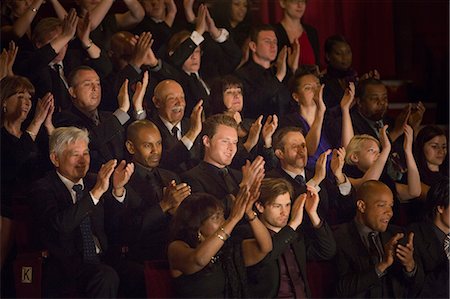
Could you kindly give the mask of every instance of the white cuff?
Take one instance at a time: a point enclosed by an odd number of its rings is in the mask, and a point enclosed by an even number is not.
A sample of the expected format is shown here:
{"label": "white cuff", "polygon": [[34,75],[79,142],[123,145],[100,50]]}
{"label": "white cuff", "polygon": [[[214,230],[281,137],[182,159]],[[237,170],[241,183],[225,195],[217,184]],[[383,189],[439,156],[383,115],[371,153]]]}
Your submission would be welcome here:
{"label": "white cuff", "polygon": [[229,37],[229,33],[225,28],[221,28],[219,29],[220,33],[219,37],[216,39],[215,40],[216,42],[221,43],[225,42],[228,38]]}
{"label": "white cuff", "polygon": [[192,148],[193,144],[193,143],[190,139],[185,136],[184,135],[181,139],[182,142],[189,151]]}
{"label": "white cuff", "polygon": [[198,31],[193,31],[190,37],[193,42],[198,46],[204,41],[204,37],[197,32]]}

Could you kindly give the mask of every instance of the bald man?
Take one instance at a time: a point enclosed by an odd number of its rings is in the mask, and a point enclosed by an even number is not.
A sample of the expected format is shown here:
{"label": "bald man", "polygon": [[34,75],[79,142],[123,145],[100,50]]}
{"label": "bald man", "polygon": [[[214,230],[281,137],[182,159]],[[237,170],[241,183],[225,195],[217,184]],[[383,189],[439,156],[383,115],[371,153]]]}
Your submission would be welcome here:
{"label": "bald man", "polygon": [[148,120],[139,120],[130,124],[127,130],[127,140],[125,144],[135,166],[135,172],[132,176],[127,186],[128,198],[123,204],[124,208],[118,208],[119,204],[114,203],[117,207],[111,207],[112,214],[107,215],[110,220],[108,224],[110,237],[118,245],[128,244],[130,258],[141,262],[145,260],[166,259],[166,250],[169,222],[178,205],[191,193],[188,185],[180,182],[179,176],[172,172],[159,167],[163,147],[160,132],[156,125]]}
{"label": "bald man", "polygon": [[156,112],[151,119],[159,129],[162,137],[163,147],[161,162],[162,167],[179,173],[186,171],[198,164],[200,160],[200,145],[198,137],[202,129],[202,120],[203,102],[199,101],[195,106],[191,114],[190,119],[184,118],[186,103],[183,89],[179,83],[173,80],[163,80],[155,87],[153,99],[154,106],[156,107]]}
{"label": "bald man", "polygon": [[393,215],[393,194],[387,185],[379,181],[371,180],[361,185],[357,192],[357,211],[354,221],[339,226],[335,233],[337,248],[336,260],[339,277],[337,288],[337,296],[342,297],[375,298],[389,298],[412,297],[419,291],[423,283],[423,269],[414,256],[413,233],[406,234],[399,228],[388,224]]}

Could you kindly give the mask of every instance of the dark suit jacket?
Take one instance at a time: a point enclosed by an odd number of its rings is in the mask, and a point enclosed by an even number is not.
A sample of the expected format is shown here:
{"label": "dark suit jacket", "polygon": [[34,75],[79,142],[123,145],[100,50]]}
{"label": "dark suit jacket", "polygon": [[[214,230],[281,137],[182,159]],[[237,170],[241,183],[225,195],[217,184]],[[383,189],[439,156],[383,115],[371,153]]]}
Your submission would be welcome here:
{"label": "dark suit jacket", "polygon": [[75,126],[81,128],[85,128],[89,131],[90,143],[91,166],[90,170],[96,172],[100,169],[101,165],[112,159],[122,160],[124,156],[124,147],[125,141],[124,132],[124,128],[117,118],[111,112],[103,111],[98,111],[100,123],[97,127],[92,120],[75,107],[71,107],[70,111],[64,111],[55,115],[55,127],[70,126]]}
{"label": "dark suit jacket", "polygon": [[[406,277],[403,266],[397,261],[387,269],[387,274],[383,277],[379,279],[375,269],[375,265],[358,232],[355,222],[353,221],[339,226],[335,232],[335,238],[337,246],[336,265],[339,275],[339,280],[337,286],[337,296],[342,297],[371,298],[382,298],[382,283],[387,284],[395,298],[409,298],[417,293],[420,289],[423,283],[423,270],[419,260],[416,258],[417,271],[413,277]],[[389,225],[386,232],[381,233],[381,241],[383,245],[388,242],[390,238],[398,232],[403,232],[401,228]]]}
{"label": "dark suit jacket", "polygon": [[96,181],[88,176],[84,178],[84,183],[85,187],[84,198],[80,201],[74,204],[70,193],[55,171],[47,173],[45,177],[35,182],[32,187],[30,194],[32,201],[33,211],[39,227],[39,236],[43,247],[48,249],[50,258],[57,261],[63,268],[66,274],[74,273],[79,268],[83,261],[83,245],[80,225],[85,217],[90,217],[91,221],[91,228],[94,235],[98,238],[102,250],[106,251],[108,247],[107,237],[104,231],[104,212],[102,199],[95,206],[88,192]]}
{"label": "dark suit jacket", "polygon": [[[227,217],[231,208],[231,203],[228,197],[229,193],[226,188],[224,181],[215,167],[203,161],[201,161],[197,166],[182,174],[182,180],[191,186],[192,193],[203,192],[213,195],[217,198],[222,201],[225,207],[225,216]],[[232,195],[236,195],[239,189],[239,184],[242,179],[242,173],[232,168],[228,168],[230,176],[236,184],[236,188]]]}
{"label": "dark suit jacket", "polygon": [[290,246],[294,253],[298,267],[304,282],[307,298],[311,297],[311,293],[308,282],[306,267],[306,260],[326,260],[330,259],[335,255],[336,247],[332,231],[325,221],[321,227],[313,230],[315,236],[309,237],[300,229],[294,231],[291,227],[286,226],[272,236],[273,248],[271,252],[259,263],[253,266],[247,268],[249,289],[252,297],[257,298],[276,298],[279,290],[280,277],[279,260],[283,254]]}
{"label": "dark suit jacket", "polygon": [[433,228],[434,225],[431,221],[427,220],[422,222],[416,223],[411,225],[410,228],[414,233],[414,249],[416,254],[420,260],[423,267],[425,278],[423,288],[417,297],[424,298],[449,298],[449,262],[445,255],[441,242],[439,241]]}
{"label": "dark suit jacket", "polygon": [[[167,259],[167,245],[170,221],[171,217],[168,213],[164,213],[159,205],[160,199],[153,197],[153,190],[147,177],[145,171],[140,171],[136,169],[126,187],[127,196],[125,201],[121,203],[113,199],[105,203],[105,208],[107,212],[106,219],[106,227],[108,236],[112,245],[119,246],[128,245],[129,249],[129,256],[142,262],[151,259]],[[158,187],[162,190],[173,180],[180,184],[180,179],[174,172],[159,168],[152,169],[156,175],[158,183]]]}
{"label": "dark suit jacket", "polygon": [[[158,115],[152,115],[151,120],[159,128],[163,143],[163,151],[160,164],[161,167],[178,173],[182,173],[196,166],[201,161],[200,153],[201,149],[200,138],[195,139],[192,149],[188,150],[181,140],[179,140],[171,134]],[[189,119],[184,118],[181,123],[181,136],[187,133],[190,127],[190,123]]]}

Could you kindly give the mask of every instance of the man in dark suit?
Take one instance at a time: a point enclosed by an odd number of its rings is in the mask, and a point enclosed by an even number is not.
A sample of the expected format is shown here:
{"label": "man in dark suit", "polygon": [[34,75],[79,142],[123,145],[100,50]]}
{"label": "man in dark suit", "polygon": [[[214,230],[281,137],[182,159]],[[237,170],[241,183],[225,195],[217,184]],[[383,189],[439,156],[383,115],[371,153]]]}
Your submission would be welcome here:
{"label": "man in dark suit", "polygon": [[[317,213],[317,207],[320,200],[316,190],[311,187],[296,200],[291,207],[293,192],[292,186],[284,179],[272,178],[263,180],[261,186],[261,196],[255,205],[261,220],[269,230],[272,236],[273,250],[259,263],[247,269],[249,288],[252,297],[259,298],[311,298],[311,292],[309,287],[306,269],[306,260],[326,260],[334,257],[336,246],[331,230],[325,221],[321,219]],[[313,236],[308,236],[303,230],[299,228],[302,223],[304,211],[308,214],[313,226]]]}
{"label": "man in dark suit", "polygon": [[264,171],[264,160],[259,156],[252,162],[248,172],[243,173],[228,167],[231,163],[237,150],[238,135],[237,134],[237,123],[232,117],[222,114],[218,114],[210,117],[203,123],[203,134],[202,139],[204,147],[204,158],[197,166],[182,174],[182,179],[191,186],[192,192],[205,192],[214,195],[223,202],[225,209],[225,216],[227,218],[232,206],[232,201],[229,195],[237,195],[240,186],[248,184],[252,177]]}
{"label": "man in dark suit", "polygon": [[128,197],[123,203],[110,200],[112,210],[118,211],[118,216],[114,212],[107,216],[107,233],[115,244],[122,245],[127,244],[129,249],[128,256],[133,259],[142,263],[146,260],[159,259],[167,259],[168,230],[171,217],[175,212],[178,206],[190,193],[190,188],[186,183],[181,183],[177,174],[159,167],[162,151],[162,140],[157,126],[148,120],[139,120],[130,124],[127,130],[127,136],[126,147],[131,156],[136,168],[127,186]]}
{"label": "man in dark suit", "polygon": [[[92,161],[91,166],[91,170],[95,172],[99,170],[102,164],[111,159],[122,159],[124,156],[124,125],[130,118],[128,112],[130,108],[130,100],[128,94],[122,93],[117,97],[119,108],[113,113],[106,111],[100,111],[97,109],[100,103],[102,89],[100,83],[100,79],[95,70],[86,66],[81,66],[72,71],[69,77],[69,91],[71,95],[73,105],[70,110],[64,111],[55,115],[55,126],[74,126],[88,129],[90,134],[91,142],[90,148]],[[137,106],[137,101],[133,101],[133,105]],[[140,117],[146,115],[138,115],[134,117]],[[135,111],[140,110],[135,107]]]}
{"label": "man in dark suit", "polygon": [[414,233],[414,243],[415,251],[422,264],[424,270],[425,278],[423,288],[417,297],[424,298],[449,298],[449,284],[450,236],[449,199],[449,177],[444,177],[434,185],[428,191],[426,203],[427,217],[421,222],[412,224],[410,228]]}
{"label": "man in dark suit", "polygon": [[173,80],[164,80],[157,85],[154,91],[153,101],[157,110],[151,119],[158,128],[162,136],[163,146],[161,165],[164,168],[177,172],[187,171],[198,164],[200,160],[200,145],[198,137],[202,129],[202,124],[201,117],[203,109],[202,105],[203,101],[199,101],[193,110],[189,120],[184,117],[186,103],[184,97],[184,92],[180,84]]}
{"label": "man in dark suit", "polygon": [[339,280],[337,286],[337,295],[342,297],[373,298],[391,298],[412,297],[421,289],[423,282],[423,273],[422,266],[414,254],[413,233],[409,233],[406,238],[400,227],[390,226],[389,222],[393,215],[393,195],[389,187],[379,181],[371,180],[361,185],[357,192],[357,211],[354,221],[339,226],[335,233],[335,238],[337,246],[336,267],[339,273]]}
{"label": "man in dark suit", "polygon": [[261,25],[255,27],[250,34],[250,39],[249,48],[251,52],[249,59],[243,66],[236,70],[235,75],[243,82],[244,90],[244,117],[256,119],[261,115],[266,116],[276,114],[279,118],[287,114],[289,107],[291,96],[287,87],[283,82],[287,77],[287,69],[286,62],[282,60],[283,66],[276,69],[272,68],[272,62],[276,59],[278,51],[277,44],[277,40],[274,28],[269,25]]}
{"label": "man in dark suit", "polygon": [[31,192],[35,215],[39,226],[41,244],[50,252],[44,268],[44,291],[50,292],[46,296],[62,296],[61,290],[67,285],[75,287],[81,296],[94,297],[116,297],[119,284],[119,279],[114,269],[102,263],[104,253],[108,247],[107,239],[104,230],[104,219],[103,202],[109,188],[111,177],[113,182],[112,195],[116,201],[123,201],[126,195],[125,186],[134,170],[134,166],[123,161],[116,168],[117,160],[111,160],[102,166],[95,181],[86,176],[89,167],[90,159],[88,146],[89,140],[87,131],[72,127],[62,127],[55,130],[50,137],[50,158],[56,169],[34,184]]}
{"label": "man in dark suit", "polygon": [[[337,208],[342,211],[342,206],[351,206],[353,202],[351,199],[351,185],[348,179],[341,173],[335,174],[336,178],[337,186],[331,184],[328,180],[324,180],[326,176],[326,160],[331,151],[330,149],[320,155],[317,161],[314,174],[305,168],[308,156],[305,138],[298,127],[287,127],[279,129],[274,135],[273,142],[275,154],[279,160],[279,166],[273,169],[267,173],[267,177],[280,178],[286,179],[294,188],[294,200],[301,194],[306,192],[306,186],[308,185],[317,189],[321,199],[319,205],[319,215],[331,223],[330,214],[330,209]],[[341,154],[341,161],[343,166],[343,154]],[[328,194],[334,194],[330,200]]]}

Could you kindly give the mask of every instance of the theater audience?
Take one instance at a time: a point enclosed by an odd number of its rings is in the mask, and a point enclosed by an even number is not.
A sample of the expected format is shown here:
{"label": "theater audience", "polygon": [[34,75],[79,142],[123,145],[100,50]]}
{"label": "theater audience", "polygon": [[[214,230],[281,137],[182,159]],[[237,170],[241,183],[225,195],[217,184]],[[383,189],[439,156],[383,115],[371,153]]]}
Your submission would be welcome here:
{"label": "theater audience", "polygon": [[202,122],[201,118],[203,109],[203,101],[200,100],[193,109],[189,119],[184,118],[186,106],[185,95],[183,90],[180,84],[173,80],[164,80],[157,85],[154,91],[153,103],[156,108],[155,112],[151,118],[155,125],[158,127],[162,137],[163,147],[162,159],[161,163],[162,167],[180,173],[188,170],[197,165],[200,160],[200,141],[198,137],[202,129]]}
{"label": "theater audience", "polygon": [[336,262],[336,267],[339,277],[337,285],[337,297],[377,298],[410,297],[415,296],[422,286],[424,277],[422,267],[415,253],[414,242],[415,237],[413,233],[406,234],[401,228],[389,224],[393,214],[392,208],[394,204],[392,192],[388,186],[375,180],[370,180],[361,185],[357,192],[357,211],[354,221],[340,225],[334,233],[337,247]]}
{"label": "theater audience", "polygon": [[317,71],[319,71],[320,63],[320,45],[317,30],[310,25],[306,24],[302,21],[307,5],[307,0],[279,0],[280,5],[283,10],[283,17],[281,21],[274,25],[278,41],[278,49],[280,50],[286,46],[289,48],[298,46],[300,50],[298,51],[299,58],[298,62],[299,66],[306,65],[316,66]]}
{"label": "theater audience", "polygon": [[[273,249],[270,234],[252,210],[252,206],[259,196],[259,185],[263,176],[258,176],[255,181],[250,182],[250,190],[246,184],[241,189],[237,195],[232,208],[228,217],[224,217],[225,210],[223,204],[211,194],[201,193],[192,195],[182,202],[174,217],[171,237],[172,241],[169,245],[168,254],[171,275],[174,279],[175,291],[179,297],[239,298],[248,296],[245,267],[256,264],[268,253]],[[243,217],[245,213],[254,234],[254,239],[235,240],[232,235],[234,228]]]}
{"label": "theater audience", "polygon": [[[99,170],[102,164],[112,159],[123,159],[124,155],[124,124],[131,118],[128,114],[131,105],[128,93],[127,79],[123,84],[122,89],[117,97],[119,108],[113,113],[106,111],[101,111],[97,109],[101,99],[102,88],[100,83],[100,79],[96,72],[92,68],[85,66],[81,66],[70,73],[69,80],[69,91],[71,95],[73,105],[70,110],[59,113],[55,115],[55,126],[75,126],[88,129],[92,143],[90,148],[92,161],[90,170],[95,172]],[[143,94],[140,98],[137,91],[134,96],[133,106],[142,106]],[[142,108],[135,107],[135,111]],[[134,117],[143,117],[137,115]]]}
{"label": "theater audience", "polygon": [[[49,254],[44,267],[43,289],[45,296],[52,296],[61,297],[68,288],[74,288],[83,297],[99,298],[116,297],[119,284],[119,279],[115,270],[102,262],[102,255],[107,249],[107,240],[104,230],[104,218],[103,203],[109,192],[117,201],[123,201],[126,194],[125,186],[134,170],[134,165],[123,161],[119,163],[114,159],[103,164],[97,175],[96,179],[87,175],[90,162],[90,156],[88,147],[89,139],[88,132],[74,127],[62,127],[54,130],[50,138],[50,158],[55,168],[40,180],[35,182],[31,191],[34,214],[37,220],[41,245],[48,249]],[[110,187],[110,179],[112,179],[112,191]]]}
{"label": "theater audience", "polygon": [[449,298],[449,269],[450,251],[449,247],[450,237],[449,214],[449,177],[443,176],[435,182],[430,189],[427,195],[424,221],[412,224],[410,228],[414,233],[414,248],[417,256],[423,266],[425,277],[423,287],[417,297],[422,298]]}
{"label": "theater audience", "polygon": [[[248,61],[234,73],[242,81],[244,88],[244,96],[245,100],[243,117],[256,119],[261,115],[267,116],[274,114],[280,117],[286,114],[289,109],[290,96],[287,87],[283,84],[289,67],[291,72],[295,73],[294,63],[287,66],[286,60],[287,50],[285,49],[281,51],[276,64],[276,68],[272,67],[272,62],[277,58],[277,40],[274,29],[269,25],[260,25],[254,27],[250,34],[250,41],[249,45],[251,56]],[[298,54],[292,52],[291,56]]]}
{"label": "theater audience", "polygon": [[[336,246],[332,232],[326,221],[319,217],[317,210],[320,199],[315,188],[307,187],[307,192],[302,194],[297,198],[293,198],[293,189],[289,182],[283,179],[263,179],[261,186],[261,195],[255,204],[260,219],[268,229],[272,237],[273,249],[262,261],[255,265],[247,268],[250,297],[259,298],[272,298],[289,297],[293,298],[312,297],[308,282],[306,260],[329,260],[335,255]],[[313,236],[308,236],[303,229],[303,216],[306,211],[314,226]]]}

